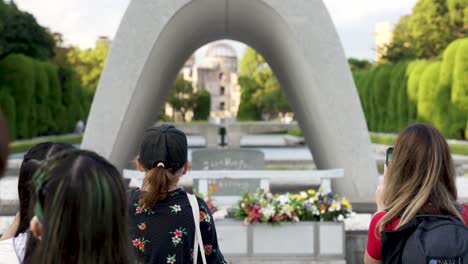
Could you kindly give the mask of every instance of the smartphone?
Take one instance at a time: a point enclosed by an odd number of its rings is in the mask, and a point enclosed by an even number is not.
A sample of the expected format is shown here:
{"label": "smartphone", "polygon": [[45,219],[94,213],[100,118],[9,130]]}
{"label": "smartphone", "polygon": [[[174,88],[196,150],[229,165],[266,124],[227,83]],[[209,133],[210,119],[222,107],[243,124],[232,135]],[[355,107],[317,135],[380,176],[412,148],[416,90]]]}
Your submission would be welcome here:
{"label": "smartphone", "polygon": [[392,156],[394,148],[393,147],[389,147],[386,152],[386,163],[384,163],[388,166],[389,161],[392,159]]}

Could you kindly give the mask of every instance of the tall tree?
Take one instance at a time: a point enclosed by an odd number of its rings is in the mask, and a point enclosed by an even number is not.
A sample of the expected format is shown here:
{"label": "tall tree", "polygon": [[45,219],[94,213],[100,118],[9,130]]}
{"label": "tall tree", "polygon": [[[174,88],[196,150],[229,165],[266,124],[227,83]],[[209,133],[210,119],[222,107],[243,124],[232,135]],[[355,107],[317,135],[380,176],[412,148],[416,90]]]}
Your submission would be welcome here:
{"label": "tall tree", "polygon": [[182,75],[178,75],[170,90],[169,96],[167,101],[172,107],[176,111],[180,112],[184,122],[186,119],[186,113],[191,110],[193,110],[196,100],[196,96],[191,82],[185,80]]}
{"label": "tall tree", "polygon": [[68,61],[70,64],[79,75],[82,83],[87,89],[90,95],[93,95],[98,85],[99,79],[105,64],[110,47],[110,42],[106,41],[97,41],[95,48],[82,50],[76,47],[72,47],[67,54]]}
{"label": "tall tree", "polygon": [[392,43],[388,46],[387,53],[384,58],[389,61],[396,62],[402,59],[407,59],[424,58],[429,59],[438,57],[449,44],[451,42],[457,38],[466,36],[468,27],[466,15],[468,12],[468,0],[419,0],[413,9],[412,14],[402,17],[396,26],[393,35]]}
{"label": "tall tree", "polygon": [[35,18],[31,14],[19,10],[13,2],[6,4],[2,2],[0,5],[0,59],[5,57],[13,53],[20,53],[36,59],[45,60],[52,58],[54,54],[54,41],[52,36],[48,31],[48,30],[38,24]]}

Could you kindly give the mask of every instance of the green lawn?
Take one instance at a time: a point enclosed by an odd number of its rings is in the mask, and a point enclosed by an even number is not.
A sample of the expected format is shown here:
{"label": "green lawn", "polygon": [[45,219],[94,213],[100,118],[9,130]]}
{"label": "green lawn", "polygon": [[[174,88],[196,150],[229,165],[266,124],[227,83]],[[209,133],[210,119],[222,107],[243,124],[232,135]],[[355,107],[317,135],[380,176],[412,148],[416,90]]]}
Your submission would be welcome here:
{"label": "green lawn", "polygon": [[20,140],[10,143],[10,153],[12,154],[25,152],[27,151],[33,146],[40,143],[45,142],[51,141],[52,142],[61,142],[73,144],[80,144],[82,140],[82,135],[76,134],[70,134],[68,135],[64,135],[44,137],[26,140]]}

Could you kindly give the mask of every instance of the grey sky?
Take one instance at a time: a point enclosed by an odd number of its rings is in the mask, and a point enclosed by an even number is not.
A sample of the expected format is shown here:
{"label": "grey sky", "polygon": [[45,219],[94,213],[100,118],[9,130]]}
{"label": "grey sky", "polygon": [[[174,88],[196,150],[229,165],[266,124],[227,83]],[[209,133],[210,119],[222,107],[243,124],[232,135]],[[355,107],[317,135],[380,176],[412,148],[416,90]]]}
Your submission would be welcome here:
{"label": "grey sky", "polygon": [[[62,33],[68,44],[73,44],[82,47],[89,47],[93,46],[97,37],[103,35],[113,37],[117,29],[121,19],[130,0],[27,0],[14,0],[20,8],[33,14],[41,24],[49,28],[53,31]],[[401,15],[410,13],[417,0],[324,0],[338,31],[347,56],[352,57],[374,59],[374,28],[376,23],[386,21],[396,23]],[[244,45],[239,43],[233,43],[240,56],[244,49]],[[203,54],[203,50],[198,52],[197,57]]]}

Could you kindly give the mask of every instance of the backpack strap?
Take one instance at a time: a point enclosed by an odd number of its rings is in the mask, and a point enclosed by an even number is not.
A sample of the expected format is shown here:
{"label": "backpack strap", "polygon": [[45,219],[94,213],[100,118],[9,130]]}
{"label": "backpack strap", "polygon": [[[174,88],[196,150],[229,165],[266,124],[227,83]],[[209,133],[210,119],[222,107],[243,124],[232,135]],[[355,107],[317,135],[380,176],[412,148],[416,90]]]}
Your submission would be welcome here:
{"label": "backpack strap", "polygon": [[198,250],[200,250],[201,255],[203,263],[204,264],[206,264],[206,260],[203,242],[201,234],[200,225],[200,215],[198,202],[196,196],[192,194],[187,193],[187,196],[191,206],[194,219],[195,231],[194,252],[193,260],[193,264],[197,264],[198,256]]}

